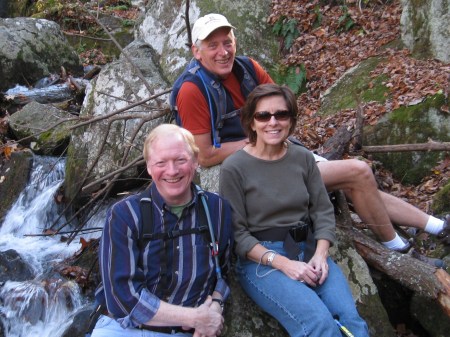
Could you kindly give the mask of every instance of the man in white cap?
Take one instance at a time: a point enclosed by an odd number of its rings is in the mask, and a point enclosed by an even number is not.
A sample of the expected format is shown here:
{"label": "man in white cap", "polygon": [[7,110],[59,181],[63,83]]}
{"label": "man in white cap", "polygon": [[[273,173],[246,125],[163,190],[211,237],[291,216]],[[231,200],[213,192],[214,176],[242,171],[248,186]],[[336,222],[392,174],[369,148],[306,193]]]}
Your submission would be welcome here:
{"label": "man in white cap", "polygon": [[[219,14],[208,14],[198,19],[194,24],[192,31],[192,44],[191,48],[194,58],[180,77],[175,81],[170,102],[178,124],[191,131],[200,150],[198,158],[199,165],[204,168],[218,165],[231,154],[243,148],[249,142],[241,127],[239,110],[243,105],[248,95],[257,85],[274,82],[267,73],[257,62],[250,58],[236,55],[236,40],[232,26],[224,16]],[[392,224],[414,227],[442,238],[447,246],[450,242],[450,216],[440,219],[429,215],[400,199],[378,190],[377,184],[371,168],[365,163],[356,159],[328,161],[316,155],[317,164],[326,187],[329,191],[343,190],[352,203],[361,220],[370,228],[387,248],[411,255],[437,267],[443,267],[443,260],[424,257],[411,247],[410,243],[396,233]]]}

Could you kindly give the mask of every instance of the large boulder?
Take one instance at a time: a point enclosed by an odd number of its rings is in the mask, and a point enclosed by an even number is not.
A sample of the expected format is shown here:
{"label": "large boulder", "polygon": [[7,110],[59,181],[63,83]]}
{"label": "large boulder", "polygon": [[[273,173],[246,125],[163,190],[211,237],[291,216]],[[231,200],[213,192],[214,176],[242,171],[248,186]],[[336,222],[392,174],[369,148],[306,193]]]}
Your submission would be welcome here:
{"label": "large boulder", "polygon": [[[382,117],[377,124],[365,126],[363,134],[363,146],[424,143],[431,139],[435,141],[446,142],[450,140],[449,116],[440,109],[446,104],[444,94],[439,94],[425,100],[413,102],[409,105],[398,108]],[[317,114],[324,116],[335,114],[344,109],[355,109],[359,103],[371,102],[375,101],[384,104],[389,97],[389,90],[383,82],[387,80],[384,74],[375,78],[371,77],[371,72],[386,58],[380,57],[373,57],[363,61],[356,66],[350,69],[331,87],[321,96],[321,106]],[[387,168],[393,172],[394,176],[405,183],[414,184],[420,183],[421,179],[430,174],[430,169],[436,166],[439,160],[444,158],[445,152],[394,152],[390,153],[381,153],[373,154],[373,158],[379,161]]]}
{"label": "large boulder", "polygon": [[[273,35],[271,27],[267,23],[267,18],[270,13],[271,0],[244,1],[234,0],[229,1],[217,0],[194,0],[190,2],[189,19],[191,27],[197,18],[209,13],[220,13],[227,17],[231,24],[236,27],[235,34],[238,40],[238,54],[246,55],[254,58],[268,69],[279,59],[277,38]],[[185,17],[185,2],[174,0],[158,0],[148,2],[146,16],[137,29],[136,37],[143,40],[153,47],[159,56],[159,63],[167,79],[172,83],[181,72],[192,57],[190,49],[187,45],[188,41]]]}
{"label": "large boulder", "polygon": [[[36,154],[47,155],[59,155],[65,152],[69,143],[70,137],[70,132],[69,128],[71,124],[69,120],[73,116],[69,113],[53,106],[32,101],[10,117],[9,124],[12,132],[15,136],[23,145],[31,148]],[[52,129],[48,127],[58,124],[58,126]],[[67,120],[66,124],[63,120]]]}
{"label": "large boulder", "polygon": [[62,33],[58,24],[49,20],[26,18],[20,18],[14,18],[0,19],[0,58],[0,90],[4,90],[17,84],[28,85],[32,84],[36,81],[52,73],[59,73],[62,65],[69,72],[78,76],[84,72],[78,56],[72,47],[68,44],[66,39]]}
{"label": "large boulder", "polygon": [[[364,145],[385,145],[406,144],[425,143],[431,140],[442,142],[450,142],[450,116],[439,108],[445,104],[445,96],[441,94],[429,98],[416,104],[399,108],[383,116],[376,125],[364,127]],[[411,151],[407,152],[399,152],[373,153],[373,158],[382,162],[383,166],[390,170],[394,175],[398,179],[405,183],[418,185],[424,177],[429,175],[433,167],[437,166],[438,162],[445,159],[445,151]]]}
{"label": "large boulder", "polygon": [[[168,85],[161,76],[158,68],[151,60],[152,51],[150,47],[142,43],[134,43],[132,47],[126,49],[132,64],[127,59],[122,58],[105,66],[97,77],[88,86],[80,116],[86,120],[94,118],[99,118],[94,122],[77,128],[73,131],[68,153],[66,168],[65,191],[69,200],[84,198],[84,193],[79,194],[81,187],[120,168],[141,157],[143,141],[151,129],[164,121],[164,117],[146,121],[144,120],[155,115],[162,116],[168,112],[167,106],[168,94],[139,105],[130,110],[126,110],[130,104],[144,100],[167,89]],[[143,169],[134,167],[124,171],[121,175],[125,180],[138,177],[142,174]],[[83,192],[88,193],[101,187],[101,184],[94,184],[92,188]],[[107,114],[122,111],[113,116]],[[142,74],[143,78],[137,75],[138,71]]]}
{"label": "large boulder", "polygon": [[401,0],[403,9],[401,19],[401,27],[402,39],[405,45],[417,56],[423,58],[435,58],[445,62],[450,62],[450,32],[449,28],[450,16],[450,0]]}

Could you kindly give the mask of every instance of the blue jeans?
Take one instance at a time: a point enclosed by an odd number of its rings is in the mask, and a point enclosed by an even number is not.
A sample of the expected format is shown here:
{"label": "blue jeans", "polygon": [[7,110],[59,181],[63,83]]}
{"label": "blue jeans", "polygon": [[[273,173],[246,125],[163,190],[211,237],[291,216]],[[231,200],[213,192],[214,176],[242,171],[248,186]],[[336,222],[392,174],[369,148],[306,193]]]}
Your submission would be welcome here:
{"label": "blue jeans", "polygon": [[165,337],[169,336],[186,337],[192,337],[192,333],[184,333],[168,334],[146,330],[140,329],[126,329],[122,328],[118,322],[111,318],[107,316],[102,315],[98,320],[92,333],[90,337]]}
{"label": "blue jeans", "polygon": [[[291,337],[342,337],[341,333],[333,317],[338,317],[340,322],[356,337],[369,337],[368,329],[364,320],[359,316],[347,282],[339,267],[328,257],[329,274],[325,282],[321,285],[314,288],[295,280],[291,279],[279,270],[273,272],[263,277],[256,276],[257,263],[244,259],[239,258],[236,265],[236,271],[240,284],[251,299],[265,311],[277,319],[284,327]],[[283,247],[283,242],[261,242],[265,247],[276,251],[280,254],[287,256]],[[273,268],[260,265],[258,269],[258,275],[263,275]]]}

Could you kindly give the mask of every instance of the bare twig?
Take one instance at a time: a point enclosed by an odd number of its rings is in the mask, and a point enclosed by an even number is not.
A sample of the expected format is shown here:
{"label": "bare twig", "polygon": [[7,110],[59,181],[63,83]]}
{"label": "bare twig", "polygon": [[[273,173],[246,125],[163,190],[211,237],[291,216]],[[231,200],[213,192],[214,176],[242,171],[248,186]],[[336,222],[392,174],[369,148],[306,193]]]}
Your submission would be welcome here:
{"label": "bare twig", "polygon": [[100,38],[86,35],[82,34],[73,33],[65,31],[64,32],[65,35],[74,36],[78,36],[89,39],[101,41],[113,41],[110,39]]}
{"label": "bare twig", "polygon": [[[70,129],[75,129],[80,127],[86,125],[93,123],[97,121],[107,119],[115,115],[123,112],[132,108],[143,104],[150,100],[154,99],[165,94],[170,92],[173,89],[171,88],[146,98],[142,100],[135,103],[129,105],[125,107],[112,112],[112,113],[93,118],[85,117],[84,118],[84,119],[88,119],[87,121],[77,124],[71,127]],[[165,112],[160,115],[154,118],[160,117],[168,113],[166,112]]]}
{"label": "bare twig", "polygon": [[83,191],[92,187],[112,177],[117,174],[119,174],[123,172],[132,167],[144,164],[146,163],[142,157],[138,157],[133,161],[125,166],[122,167],[114,171],[109,173],[102,177],[88,184],[82,188]]}

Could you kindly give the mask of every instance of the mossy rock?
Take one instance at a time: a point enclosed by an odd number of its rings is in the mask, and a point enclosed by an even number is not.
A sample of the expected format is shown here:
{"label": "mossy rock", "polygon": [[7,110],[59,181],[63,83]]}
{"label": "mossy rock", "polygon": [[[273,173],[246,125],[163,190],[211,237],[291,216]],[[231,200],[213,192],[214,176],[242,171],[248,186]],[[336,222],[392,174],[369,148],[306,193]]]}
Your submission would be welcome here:
{"label": "mossy rock", "polygon": [[388,88],[382,84],[386,79],[385,74],[374,79],[370,77],[370,73],[385,59],[380,57],[373,57],[363,61],[358,65],[349,70],[329,89],[323,95],[321,106],[318,112],[319,115],[324,116],[335,114],[342,110],[347,109],[356,108],[360,102],[377,101],[381,103],[387,99]]}
{"label": "mossy rock", "polygon": [[[66,149],[70,140],[70,133],[69,126],[74,124],[67,119],[73,116],[68,113],[53,106],[32,101],[23,108],[10,117],[10,127],[13,133],[22,145],[29,147],[36,153],[43,155],[61,155]],[[54,125],[66,119],[68,123],[63,123],[54,128],[49,129],[50,126]]]}
{"label": "mossy rock", "polygon": [[[379,121],[377,125],[364,127],[364,135],[363,144],[368,146],[377,145],[384,145],[407,144],[426,143],[430,139],[435,141],[446,142],[450,141],[450,124],[448,115],[440,111],[440,107],[445,104],[445,98],[443,94],[438,94],[415,105],[401,107],[384,116]],[[407,152],[399,152],[377,153],[372,155],[374,159],[382,162],[384,167],[390,170],[396,178],[407,184],[419,184],[423,178],[429,175],[433,167],[435,167],[439,161],[444,159],[445,153],[444,151],[425,152],[413,151]]]}
{"label": "mossy rock", "polygon": [[442,214],[442,215],[450,213],[450,180],[440,191],[436,193],[433,199],[432,205],[431,207],[433,211],[434,214]]}

